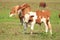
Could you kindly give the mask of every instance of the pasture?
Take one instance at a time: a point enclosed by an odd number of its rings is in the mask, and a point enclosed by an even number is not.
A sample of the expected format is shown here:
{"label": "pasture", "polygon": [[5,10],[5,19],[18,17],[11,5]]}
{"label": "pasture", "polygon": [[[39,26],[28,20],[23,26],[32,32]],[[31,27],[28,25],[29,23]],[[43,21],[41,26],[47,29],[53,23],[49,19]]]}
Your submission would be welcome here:
{"label": "pasture", "polygon": [[60,0],[56,1],[58,0],[49,0],[51,1],[45,0],[45,1],[47,4],[49,11],[50,9],[51,15],[50,22],[51,20],[53,34],[51,36],[49,33],[45,34],[45,28],[44,24],[40,25],[42,26],[35,24],[34,31],[33,35],[30,35],[30,27],[28,27],[26,32],[28,33],[24,34],[23,33],[23,26],[19,24],[20,22],[18,16],[11,17],[10,19],[9,14],[9,13],[12,7],[16,5],[20,5],[24,3],[28,3],[31,7],[33,12],[34,11],[35,11],[39,9],[40,10],[42,9],[40,8],[39,7],[39,2],[41,1],[37,0],[1,0],[0,3],[0,40],[60,40],[60,17],[59,19],[58,15],[60,12]]}

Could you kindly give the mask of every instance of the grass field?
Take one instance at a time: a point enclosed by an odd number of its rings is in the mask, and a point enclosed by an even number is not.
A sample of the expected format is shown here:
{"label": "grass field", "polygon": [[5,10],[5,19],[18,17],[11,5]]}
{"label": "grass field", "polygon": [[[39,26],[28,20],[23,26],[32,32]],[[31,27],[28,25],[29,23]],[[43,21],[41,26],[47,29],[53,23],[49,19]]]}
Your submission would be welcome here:
{"label": "grass field", "polygon": [[[48,34],[45,34],[45,27],[43,23],[41,26],[38,25],[36,24],[34,28],[34,34],[33,35],[31,35],[29,33],[30,32],[30,28],[27,28],[27,33],[26,34],[23,34],[23,26],[19,24],[19,20],[17,16],[14,17],[11,17],[10,19],[9,14],[11,8],[14,6],[18,4],[19,5],[23,4],[23,3],[27,3],[30,4],[31,7],[32,9],[32,11],[36,11],[36,9],[39,9],[40,10],[39,6],[38,6],[39,1],[38,0],[33,0],[34,2],[32,2],[32,0],[30,1],[30,0],[18,0],[18,1],[13,0],[11,1],[11,0],[9,0],[7,1],[7,0],[2,0],[0,1],[0,40],[60,40],[60,19],[59,19],[58,15],[60,13],[60,0],[58,0],[58,1],[57,0],[52,0],[50,2],[47,0],[45,1],[47,3],[48,6],[50,11],[51,11],[51,17],[50,20],[51,20],[51,24],[52,24],[53,35],[50,35],[49,33]],[[21,1],[19,2],[19,1]],[[56,2],[57,1],[57,2]]]}

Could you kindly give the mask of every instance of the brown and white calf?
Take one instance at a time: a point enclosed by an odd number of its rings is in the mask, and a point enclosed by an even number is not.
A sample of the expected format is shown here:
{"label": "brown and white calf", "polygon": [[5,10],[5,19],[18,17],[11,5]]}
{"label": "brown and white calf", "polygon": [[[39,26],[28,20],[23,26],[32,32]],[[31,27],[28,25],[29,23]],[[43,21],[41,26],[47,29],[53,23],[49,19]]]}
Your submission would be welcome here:
{"label": "brown and white calf", "polygon": [[15,15],[18,14],[21,24],[24,22],[22,20],[24,19],[22,19],[25,14],[31,11],[30,5],[26,3],[23,3],[25,4],[15,6],[12,8],[10,13],[9,14],[10,18],[11,17]]}
{"label": "brown and white calf", "polygon": [[24,13],[27,13],[31,11],[30,5],[26,3],[25,3],[21,5],[17,5],[12,8],[9,14],[10,18],[11,17],[15,15],[20,13],[21,12],[22,12],[22,16],[26,14]]}
{"label": "brown and white calf", "polygon": [[[31,11],[31,8],[29,4],[25,3],[21,5],[14,6],[9,14],[11,14],[9,16],[11,17],[17,14],[18,14],[20,21],[20,23],[24,26],[23,22],[24,18],[23,18],[25,14]],[[24,27],[24,31],[26,28],[27,27]]]}
{"label": "brown and white calf", "polygon": [[26,23],[30,24],[31,28],[31,35],[34,28],[34,24],[36,23],[41,24],[43,22],[45,25],[45,31],[47,34],[48,30],[49,30],[52,35],[52,30],[50,20],[50,12],[47,10],[42,11],[38,10],[35,12],[30,12],[26,14],[25,13],[24,20],[25,25]]}

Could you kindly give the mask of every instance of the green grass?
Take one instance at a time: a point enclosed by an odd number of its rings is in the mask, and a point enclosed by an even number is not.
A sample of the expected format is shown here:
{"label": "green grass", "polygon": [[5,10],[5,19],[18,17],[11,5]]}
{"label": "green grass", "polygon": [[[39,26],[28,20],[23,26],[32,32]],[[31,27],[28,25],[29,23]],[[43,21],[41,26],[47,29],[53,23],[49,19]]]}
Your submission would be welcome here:
{"label": "green grass", "polygon": [[[20,0],[20,2],[10,2],[12,1],[8,2],[0,2],[0,40],[60,40],[60,17],[59,19],[58,15],[60,12],[58,9],[54,9],[55,8],[59,8],[60,6],[58,2],[57,4],[53,2],[53,4],[51,3],[50,5],[50,2],[47,2],[48,0],[46,2],[48,3],[48,7],[53,8],[53,9],[49,9],[51,12],[51,16],[50,20],[52,25],[53,35],[48,34],[50,33],[45,34],[45,27],[43,23],[41,26],[36,24],[34,28],[34,34],[32,35],[30,35],[30,28],[27,28],[26,32],[28,33],[24,34],[23,33],[23,26],[18,23],[20,23],[18,18],[16,17],[11,17],[10,19],[9,15],[10,9],[14,6],[18,4],[20,4],[25,3],[23,2],[29,3],[32,8],[32,11],[36,11],[36,9],[37,9],[41,10],[40,9],[38,5],[39,1],[34,0],[36,1],[32,2],[32,0],[31,1],[27,0],[26,1]],[[4,0],[2,0],[2,1],[3,1]],[[33,4],[33,5],[32,6],[32,4]],[[56,6],[55,7],[55,5],[56,5]]]}

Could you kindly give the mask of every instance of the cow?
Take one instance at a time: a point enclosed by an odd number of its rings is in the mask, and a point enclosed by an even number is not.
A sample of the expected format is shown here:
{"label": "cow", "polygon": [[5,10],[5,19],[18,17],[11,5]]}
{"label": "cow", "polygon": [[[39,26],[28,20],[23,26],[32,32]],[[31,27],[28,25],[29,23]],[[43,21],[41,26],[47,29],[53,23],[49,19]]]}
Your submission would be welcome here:
{"label": "cow", "polygon": [[41,7],[45,8],[47,6],[45,2],[40,2],[39,5],[39,7]]}
{"label": "cow", "polygon": [[[48,30],[49,30],[52,35],[52,29],[50,21],[50,12],[47,10],[42,11],[38,10],[35,12],[30,12],[25,14],[24,19],[24,23],[26,24],[30,24],[31,30],[31,35],[33,33],[34,25],[35,23],[39,24],[44,23],[45,27],[45,31],[47,34]],[[25,24],[25,26],[26,26],[26,25]]]}
{"label": "cow", "polygon": [[59,19],[60,18],[60,14],[58,14]]}
{"label": "cow", "polygon": [[[18,16],[20,20],[20,24],[22,24],[24,26],[23,22],[24,18],[23,18],[25,14],[31,11],[31,8],[29,4],[25,3],[21,5],[14,6],[9,14],[10,18],[11,17],[17,14],[18,14]],[[24,31],[26,28],[27,27],[24,27]]]}
{"label": "cow", "polygon": [[10,18],[11,17],[16,14],[20,14],[19,13],[21,10],[23,14],[24,14],[30,11],[31,9],[29,4],[25,3],[21,5],[17,5],[12,8],[9,14]]}
{"label": "cow", "polygon": [[22,17],[23,19],[23,14],[24,16],[26,12],[27,13],[31,11],[30,5],[26,3],[23,3],[25,4],[15,6],[12,8],[10,13],[9,14],[10,18],[11,17],[17,14],[18,14],[18,16],[20,20],[21,24],[23,24]]}

